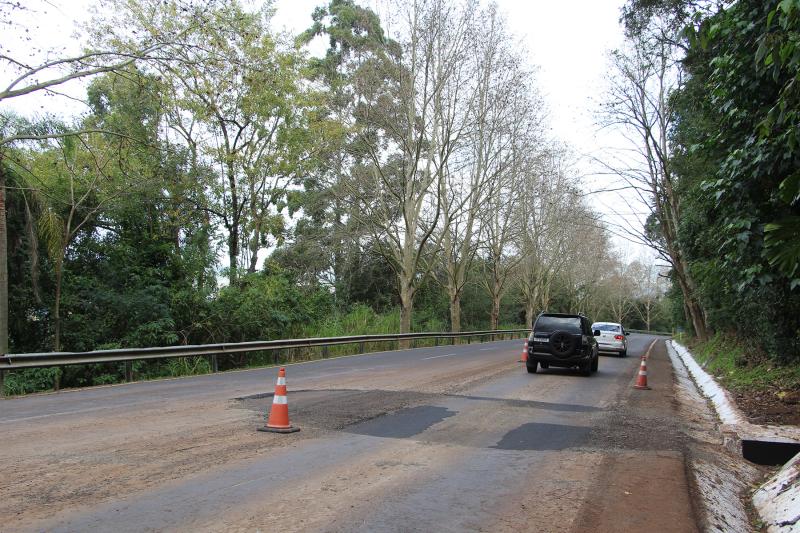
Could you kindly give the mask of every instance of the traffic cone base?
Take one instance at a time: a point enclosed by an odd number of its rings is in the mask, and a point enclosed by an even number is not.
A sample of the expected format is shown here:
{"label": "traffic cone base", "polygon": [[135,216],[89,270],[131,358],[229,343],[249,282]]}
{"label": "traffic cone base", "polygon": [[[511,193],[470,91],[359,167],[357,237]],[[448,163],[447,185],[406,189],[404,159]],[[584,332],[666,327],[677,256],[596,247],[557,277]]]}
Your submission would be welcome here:
{"label": "traffic cone base", "polygon": [[283,428],[275,428],[267,426],[257,428],[258,431],[266,432],[281,433],[285,434],[286,433],[291,433],[300,431],[300,428],[295,427]]}
{"label": "traffic cone base", "polygon": [[290,433],[298,431],[300,429],[292,426],[289,421],[288,406],[285,375],[285,368],[280,368],[274,393],[272,406],[270,410],[267,423],[265,426],[258,428],[258,431],[281,433]]}

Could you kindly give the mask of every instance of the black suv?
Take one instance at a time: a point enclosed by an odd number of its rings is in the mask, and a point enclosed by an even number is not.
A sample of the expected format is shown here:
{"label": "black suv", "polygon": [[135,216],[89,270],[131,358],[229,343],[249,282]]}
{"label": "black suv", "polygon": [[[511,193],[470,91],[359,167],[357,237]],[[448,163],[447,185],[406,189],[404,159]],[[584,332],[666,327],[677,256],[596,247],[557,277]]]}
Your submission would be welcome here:
{"label": "black suv", "polygon": [[528,340],[528,359],[526,364],[528,373],[535,373],[539,364],[544,370],[550,366],[563,367],[576,367],[581,370],[584,375],[589,375],[598,370],[598,344],[594,337],[600,333],[591,331],[591,322],[583,315],[571,314],[541,313],[534,323],[531,334]]}

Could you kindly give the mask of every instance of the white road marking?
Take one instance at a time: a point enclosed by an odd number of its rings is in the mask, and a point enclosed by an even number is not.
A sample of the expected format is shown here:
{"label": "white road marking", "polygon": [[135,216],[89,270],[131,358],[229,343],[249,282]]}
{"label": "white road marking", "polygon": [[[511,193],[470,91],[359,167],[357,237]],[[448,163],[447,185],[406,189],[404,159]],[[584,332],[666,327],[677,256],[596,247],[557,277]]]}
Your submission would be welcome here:
{"label": "white road marking", "polygon": [[648,359],[651,351],[653,347],[658,340],[659,339],[656,339],[652,341],[647,350],[644,356],[645,359]]}
{"label": "white road marking", "polygon": [[[46,418],[59,416],[80,414],[98,411],[118,408],[122,409],[129,408],[129,406],[123,405],[115,405],[111,406],[106,406],[82,409],[72,411],[68,411],[46,414],[29,416],[11,419],[0,420],[0,424],[4,424]],[[137,407],[143,405],[155,403],[159,403],[160,399],[158,402],[145,402],[136,404]]]}
{"label": "white road marking", "polygon": [[451,354],[447,354],[435,356],[424,358],[422,359],[425,360],[440,358],[447,357],[451,356],[458,355],[457,353],[449,353]]}
{"label": "white road marking", "polygon": [[494,349],[492,348],[486,348],[482,349],[479,349],[479,351],[490,351]]}

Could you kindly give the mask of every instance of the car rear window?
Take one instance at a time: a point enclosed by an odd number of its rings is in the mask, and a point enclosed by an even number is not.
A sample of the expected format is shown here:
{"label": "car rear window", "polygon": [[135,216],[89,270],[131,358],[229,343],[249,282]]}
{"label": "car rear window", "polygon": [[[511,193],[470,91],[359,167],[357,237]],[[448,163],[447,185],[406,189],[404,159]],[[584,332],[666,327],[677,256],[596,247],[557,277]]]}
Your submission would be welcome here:
{"label": "car rear window", "polygon": [[535,331],[537,332],[550,333],[557,330],[562,330],[577,333],[581,333],[581,320],[577,317],[566,317],[544,316],[540,316],[535,324]]}
{"label": "car rear window", "polygon": [[611,324],[596,324],[592,326],[592,330],[596,330],[612,332],[620,332],[620,326]]}

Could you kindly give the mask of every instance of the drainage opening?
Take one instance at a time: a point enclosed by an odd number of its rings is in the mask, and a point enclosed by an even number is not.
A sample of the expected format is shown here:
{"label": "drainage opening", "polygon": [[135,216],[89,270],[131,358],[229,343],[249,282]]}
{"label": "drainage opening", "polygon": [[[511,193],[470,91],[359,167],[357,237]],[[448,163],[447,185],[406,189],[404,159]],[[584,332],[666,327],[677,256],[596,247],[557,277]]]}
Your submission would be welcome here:
{"label": "drainage opening", "polygon": [[800,453],[800,443],[794,442],[753,440],[743,439],[741,442],[743,457],[749,461],[757,464],[775,466],[785,464],[797,454]]}

